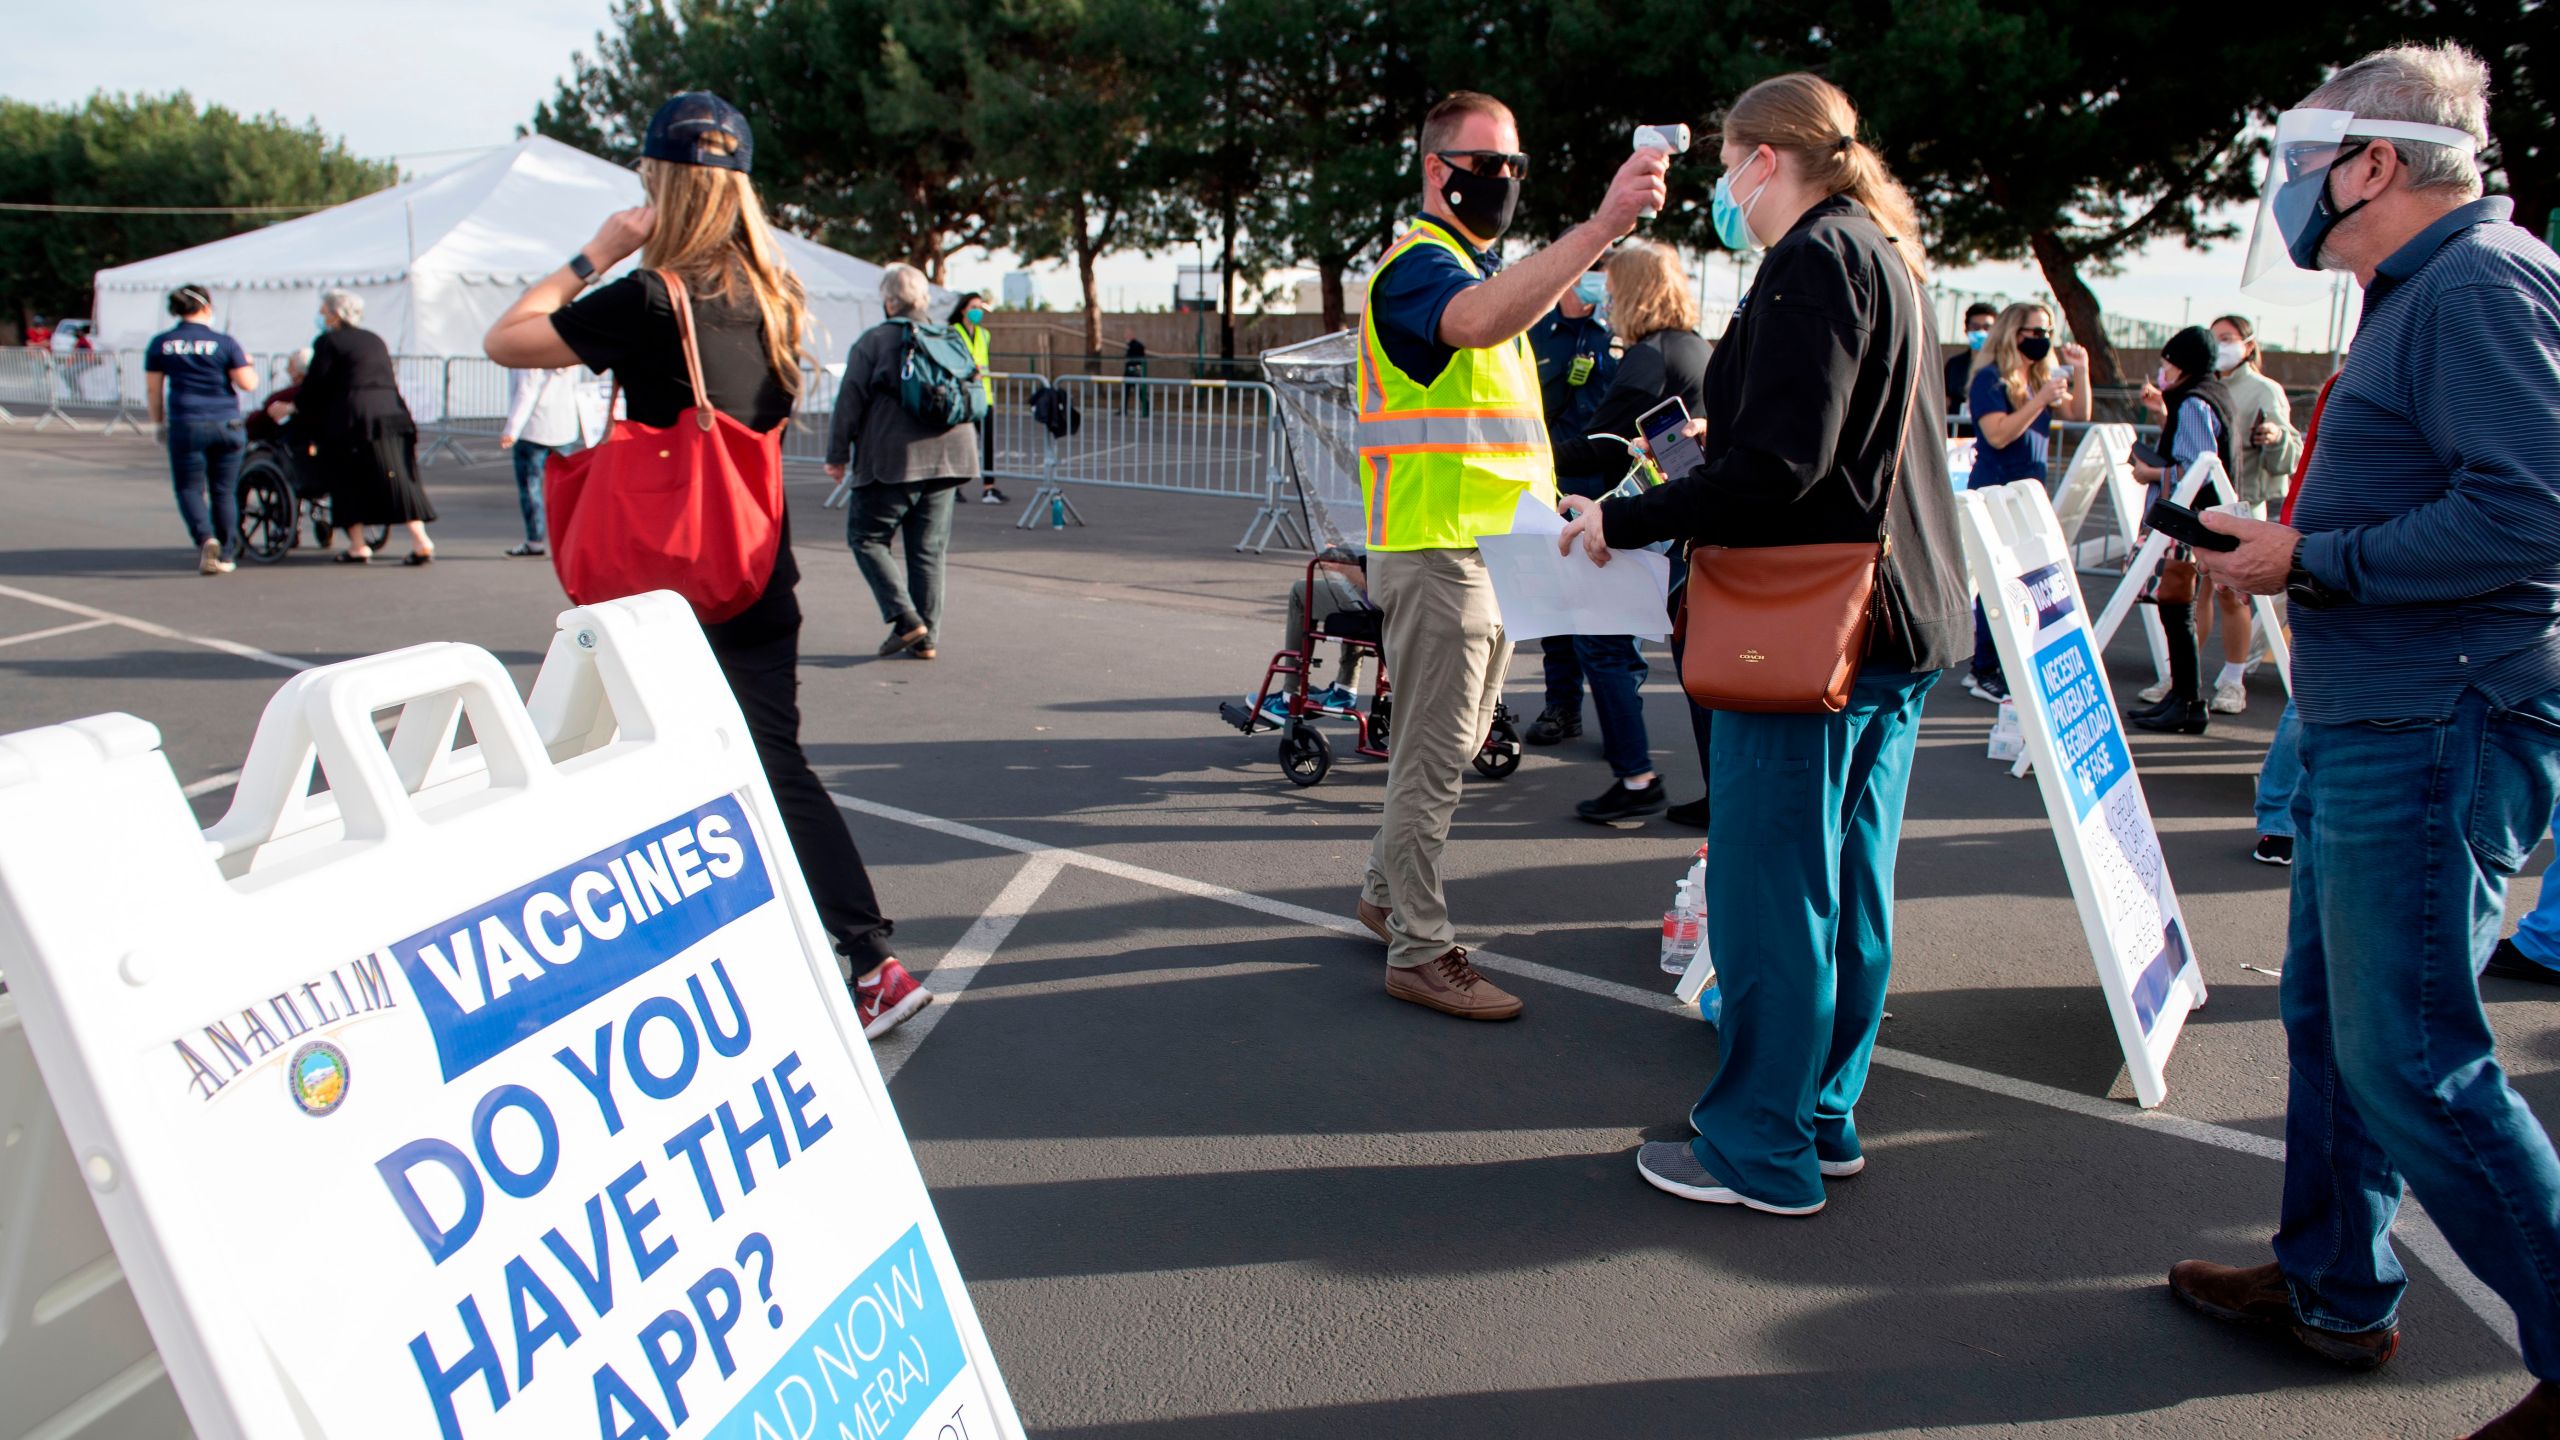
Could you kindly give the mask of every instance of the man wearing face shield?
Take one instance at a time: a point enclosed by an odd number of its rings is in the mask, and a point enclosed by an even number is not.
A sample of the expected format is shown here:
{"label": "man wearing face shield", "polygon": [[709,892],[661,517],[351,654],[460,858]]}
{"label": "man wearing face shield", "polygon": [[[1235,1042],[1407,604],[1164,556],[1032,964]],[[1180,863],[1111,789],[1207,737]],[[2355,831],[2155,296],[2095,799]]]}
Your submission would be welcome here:
{"label": "man wearing face shield", "polygon": [[2331,1360],[2371,1369],[2394,1353],[2404,1276],[2388,1235],[2406,1182],[2471,1271],[2514,1309],[2523,1359],[2540,1384],[2479,1436],[2560,1434],[2560,1155],[2500,1067],[2475,980],[2499,932],[2506,883],[2540,840],[2560,792],[2560,257],[2510,220],[2509,200],[2483,197],[2475,153],[2487,137],[2487,69],[2459,46],[2387,49],[2347,67],[2280,121],[2247,281],[2263,282],[2282,265],[2353,272],[2365,291],[2353,353],[2325,400],[2289,526],[2209,513],[2204,523],[2240,538],[2237,550],[2197,555],[2217,584],[2292,598],[2293,680],[2302,760],[2290,926],[2279,997],[2289,1052],[2285,1184],[2273,1263],[2242,1269],[2190,1259],[2170,1271],[2172,1293],[2210,1316],[2275,1326]]}
{"label": "man wearing face shield", "polygon": [[1597,213],[1541,250],[1505,267],[1495,247],[1510,224],[1528,165],[1511,111],[1492,96],[1457,91],[1433,107],[1421,125],[1422,215],[1388,250],[1370,282],[1358,360],[1359,438],[1370,595],[1384,612],[1383,656],[1394,684],[1395,724],[1383,814],[1356,908],[1357,918],[1387,945],[1390,995],[1466,1019],[1503,1020],[1520,1014],[1521,1004],[1470,967],[1447,911],[1440,864],[1465,769],[1489,733],[1510,649],[1474,537],[1508,532],[1523,494],[1553,505],[1556,491],[1538,375],[1525,335],[1623,234],[1665,202],[1666,155],[1640,148],[1620,167]]}

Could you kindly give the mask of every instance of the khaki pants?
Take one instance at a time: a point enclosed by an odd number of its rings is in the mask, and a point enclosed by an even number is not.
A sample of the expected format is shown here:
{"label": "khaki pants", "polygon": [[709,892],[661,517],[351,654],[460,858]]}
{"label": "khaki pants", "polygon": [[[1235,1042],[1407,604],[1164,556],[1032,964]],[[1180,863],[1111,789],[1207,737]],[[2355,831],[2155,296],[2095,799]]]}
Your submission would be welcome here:
{"label": "khaki pants", "polygon": [[1509,649],[1490,582],[1477,550],[1371,552],[1367,570],[1371,598],[1384,612],[1384,657],[1392,687],[1390,759],[1383,816],[1362,884],[1363,899],[1391,911],[1389,964],[1404,968],[1433,961],[1457,943],[1443,892],[1441,860],[1465,773],[1489,732],[1507,670]]}

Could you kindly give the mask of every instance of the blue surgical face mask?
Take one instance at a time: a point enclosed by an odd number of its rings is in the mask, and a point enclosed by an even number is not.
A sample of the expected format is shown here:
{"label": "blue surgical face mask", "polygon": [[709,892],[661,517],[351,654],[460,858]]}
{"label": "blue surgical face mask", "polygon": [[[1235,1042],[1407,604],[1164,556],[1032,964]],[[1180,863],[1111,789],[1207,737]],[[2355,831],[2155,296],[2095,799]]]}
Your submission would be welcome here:
{"label": "blue surgical face mask", "polygon": [[1978,352],[1984,348],[1988,337],[1988,331],[1982,330],[1968,331],[1967,343],[1970,350]]}
{"label": "blue surgical face mask", "polygon": [[1596,309],[1605,302],[1607,294],[1605,276],[1596,272],[1585,273],[1576,283],[1574,293],[1580,302]]}
{"label": "blue surgical face mask", "polygon": [[982,308],[972,307],[965,312],[965,319],[972,325],[982,324],[985,317],[985,312]]}
{"label": "blue surgical face mask", "polygon": [[[1768,181],[1765,177],[1748,197],[1737,202],[1733,194],[1733,171],[1728,171],[1717,179],[1711,200],[1711,218],[1719,240],[1727,248],[1736,251],[1761,249],[1761,243],[1747,221],[1750,213],[1765,190]],[[1747,169],[1751,162],[1747,161],[1742,168]]]}

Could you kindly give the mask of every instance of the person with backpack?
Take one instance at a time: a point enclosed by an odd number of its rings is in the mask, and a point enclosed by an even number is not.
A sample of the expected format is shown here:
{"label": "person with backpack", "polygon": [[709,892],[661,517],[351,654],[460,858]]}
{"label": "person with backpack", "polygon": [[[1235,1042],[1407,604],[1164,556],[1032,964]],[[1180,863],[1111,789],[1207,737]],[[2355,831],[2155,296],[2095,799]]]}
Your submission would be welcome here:
{"label": "person with backpack", "polygon": [[[895,263],[882,274],[881,301],[888,318],[859,337],[851,348],[830,425],[825,470],[834,481],[853,473],[847,528],[848,542],[890,628],[878,654],[932,660],[938,655],[944,567],[957,491],[980,476],[978,427],[988,410],[975,359],[960,334],[925,317],[931,293],[921,270]],[[893,538],[904,545],[903,565],[890,554]]]}

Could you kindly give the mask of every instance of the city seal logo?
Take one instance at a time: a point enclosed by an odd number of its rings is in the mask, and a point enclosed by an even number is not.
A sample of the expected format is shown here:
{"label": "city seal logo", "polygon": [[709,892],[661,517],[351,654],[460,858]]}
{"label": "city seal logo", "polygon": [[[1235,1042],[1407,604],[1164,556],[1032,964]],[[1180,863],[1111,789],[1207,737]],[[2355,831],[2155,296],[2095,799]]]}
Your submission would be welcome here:
{"label": "city seal logo", "polygon": [[349,1068],[346,1054],[336,1045],[323,1039],[305,1043],[293,1053],[286,1068],[287,1086],[296,1105],[307,1114],[316,1117],[330,1115],[344,1102],[349,1082]]}

